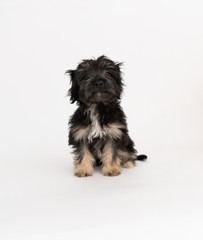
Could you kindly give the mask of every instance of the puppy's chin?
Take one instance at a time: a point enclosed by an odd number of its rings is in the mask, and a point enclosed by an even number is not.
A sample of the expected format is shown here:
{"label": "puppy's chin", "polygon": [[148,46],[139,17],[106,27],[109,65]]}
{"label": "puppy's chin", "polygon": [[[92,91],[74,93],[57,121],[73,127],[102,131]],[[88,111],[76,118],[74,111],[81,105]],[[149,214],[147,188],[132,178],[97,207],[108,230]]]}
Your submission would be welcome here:
{"label": "puppy's chin", "polygon": [[96,92],[92,92],[90,95],[86,96],[86,99],[83,99],[83,102],[88,105],[93,103],[97,103],[101,102],[105,103],[109,103],[115,100],[116,98],[116,96],[106,91],[94,91]]}
{"label": "puppy's chin", "polygon": [[104,92],[98,91],[93,94],[93,99],[97,102],[102,102],[109,101],[110,100],[110,96],[108,92],[102,91]]}

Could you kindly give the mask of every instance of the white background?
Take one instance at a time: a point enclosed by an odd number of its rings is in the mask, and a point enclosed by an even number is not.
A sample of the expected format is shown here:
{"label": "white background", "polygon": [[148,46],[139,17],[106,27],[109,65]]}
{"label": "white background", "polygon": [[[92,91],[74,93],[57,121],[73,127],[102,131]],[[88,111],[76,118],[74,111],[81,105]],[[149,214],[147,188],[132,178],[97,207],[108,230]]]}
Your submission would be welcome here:
{"label": "white background", "polygon": [[[203,93],[203,2],[195,0],[169,0],[163,1],[137,0],[105,0],[101,1],[85,0],[37,0],[33,1],[19,0],[0,0],[0,121],[0,239],[7,239],[115,239],[119,237],[131,239],[202,239],[203,203]],[[68,69],[74,69],[81,59],[102,56],[103,53],[115,61],[120,61],[125,63],[122,69],[126,88],[121,102],[127,116],[130,133],[140,153],[146,153],[149,158],[147,162],[138,162],[136,168],[123,171],[122,175],[115,177],[103,177],[99,168],[95,170],[93,177],[81,178],[74,177],[71,150],[67,145],[68,128],[67,123],[70,116],[76,108],[65,95],[69,87],[69,78],[63,74]]]}

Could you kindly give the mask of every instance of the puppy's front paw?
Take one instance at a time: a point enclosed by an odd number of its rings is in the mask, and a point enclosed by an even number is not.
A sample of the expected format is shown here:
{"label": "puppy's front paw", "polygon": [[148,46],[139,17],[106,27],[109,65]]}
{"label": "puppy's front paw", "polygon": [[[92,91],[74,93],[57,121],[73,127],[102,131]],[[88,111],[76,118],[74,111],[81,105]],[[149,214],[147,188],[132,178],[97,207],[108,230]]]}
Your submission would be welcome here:
{"label": "puppy's front paw", "polygon": [[79,177],[83,177],[92,176],[93,173],[92,168],[88,168],[76,167],[75,172],[75,176]]}
{"label": "puppy's front paw", "polygon": [[121,171],[119,167],[105,168],[104,166],[103,171],[103,175],[106,176],[117,176],[121,174]]}
{"label": "puppy's front paw", "polygon": [[80,177],[85,177],[92,176],[92,173],[89,173],[85,172],[87,173],[83,172],[75,172],[75,176]]}

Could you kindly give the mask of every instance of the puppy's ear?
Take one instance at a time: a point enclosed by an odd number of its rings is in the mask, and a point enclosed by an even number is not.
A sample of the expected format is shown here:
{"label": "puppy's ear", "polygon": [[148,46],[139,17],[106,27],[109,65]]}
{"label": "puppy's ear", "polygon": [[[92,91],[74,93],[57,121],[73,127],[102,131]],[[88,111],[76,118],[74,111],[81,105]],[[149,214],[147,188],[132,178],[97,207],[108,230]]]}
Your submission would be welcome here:
{"label": "puppy's ear", "polygon": [[119,90],[119,95],[117,97],[120,101],[121,97],[121,95],[123,91],[123,86],[124,86],[122,77],[121,66],[124,64],[121,62],[115,62],[114,65],[115,63],[117,73],[118,73],[116,76],[116,80],[118,84],[120,89]]}
{"label": "puppy's ear", "polygon": [[120,67],[124,64],[121,62],[115,62],[115,66],[116,66],[118,72],[121,74],[121,72]]}
{"label": "puppy's ear", "polygon": [[71,87],[68,92],[68,94],[70,97],[70,99],[71,103],[75,103],[73,102],[78,101],[78,96],[79,86],[77,82],[75,77],[76,73],[76,70],[68,70],[64,73],[67,74],[71,75],[70,76],[70,79]]}

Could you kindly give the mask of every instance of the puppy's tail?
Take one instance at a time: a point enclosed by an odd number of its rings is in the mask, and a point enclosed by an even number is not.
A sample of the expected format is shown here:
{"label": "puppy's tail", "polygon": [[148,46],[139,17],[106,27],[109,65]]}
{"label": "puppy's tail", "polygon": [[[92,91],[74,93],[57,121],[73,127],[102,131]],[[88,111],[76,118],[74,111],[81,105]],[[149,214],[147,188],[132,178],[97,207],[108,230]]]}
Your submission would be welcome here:
{"label": "puppy's tail", "polygon": [[147,160],[147,156],[143,154],[142,155],[138,155],[136,159],[136,160],[143,161]]}

